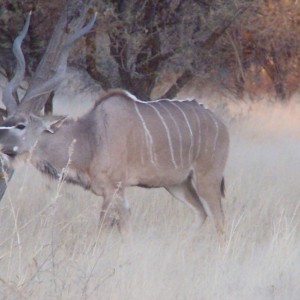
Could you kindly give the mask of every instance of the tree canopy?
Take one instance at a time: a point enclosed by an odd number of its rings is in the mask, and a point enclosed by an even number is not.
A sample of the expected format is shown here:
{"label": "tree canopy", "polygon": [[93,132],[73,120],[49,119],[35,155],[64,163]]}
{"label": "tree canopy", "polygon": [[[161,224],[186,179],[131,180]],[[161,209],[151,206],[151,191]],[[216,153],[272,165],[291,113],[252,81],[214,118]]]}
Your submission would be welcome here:
{"label": "tree canopy", "polygon": [[[300,57],[300,5],[297,1],[287,0],[232,0],[228,1],[222,0],[149,0],[141,1],[107,0],[91,1],[90,13],[98,11],[97,23],[93,30],[75,46],[70,58],[70,64],[77,66],[84,67],[93,78],[100,83],[103,89],[114,87],[124,88],[144,100],[150,99],[154,88],[165,73],[174,73],[174,79],[161,96],[172,98],[189,82],[195,78],[207,86],[236,95],[241,99],[246,94],[257,95],[261,93],[268,93],[284,101],[299,89]],[[0,62],[1,72],[8,78],[12,78],[15,62],[11,49],[13,40],[22,26],[27,12],[33,10],[32,21],[23,47],[27,65],[26,74],[31,77],[47,45],[56,22],[65,5],[72,7],[77,0],[57,1],[4,0],[0,6]]]}

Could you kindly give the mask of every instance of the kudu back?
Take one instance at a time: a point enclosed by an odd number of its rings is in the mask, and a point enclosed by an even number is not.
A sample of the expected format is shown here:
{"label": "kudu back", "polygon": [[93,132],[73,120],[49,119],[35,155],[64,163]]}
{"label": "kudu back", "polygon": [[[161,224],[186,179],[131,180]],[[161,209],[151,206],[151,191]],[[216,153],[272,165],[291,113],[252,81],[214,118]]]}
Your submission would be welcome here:
{"label": "kudu back", "polygon": [[[14,97],[14,93],[21,82],[25,71],[24,57],[21,51],[21,43],[28,29],[30,14],[25,25],[14,45],[18,66],[15,76],[4,89],[3,100],[9,115],[0,126],[0,150],[7,160],[3,160],[7,169],[17,156],[29,154],[30,161],[37,169],[53,178],[79,185],[104,198],[100,215],[100,223],[106,220],[110,223],[108,210],[114,208],[118,212],[120,229],[127,229],[130,210],[124,193],[127,186],[156,187],[164,187],[177,199],[187,204],[195,213],[194,227],[198,228],[208,215],[212,217],[218,230],[223,231],[224,219],[221,202],[221,198],[224,191],[224,181],[223,174],[228,154],[229,136],[226,127],[218,117],[195,100],[179,101],[165,99],[154,101],[142,102],[124,90],[112,90],[101,96],[91,111],[76,120],[61,116],[43,116],[39,114],[47,99],[40,96],[54,90],[65,74],[68,52],[73,42],[88,31],[93,26],[96,16],[82,29],[75,21],[78,32],[68,33],[62,38],[55,38],[48,53],[53,54],[53,49],[60,48],[52,67],[57,70],[54,74],[49,74],[50,79],[41,84],[33,80],[20,103]],[[37,69],[44,77],[46,70],[43,65]],[[63,15],[56,26],[65,26]],[[64,45],[55,47],[55,41],[63,41]],[[50,59],[43,57],[42,62]],[[59,34],[57,27],[54,34]]]}

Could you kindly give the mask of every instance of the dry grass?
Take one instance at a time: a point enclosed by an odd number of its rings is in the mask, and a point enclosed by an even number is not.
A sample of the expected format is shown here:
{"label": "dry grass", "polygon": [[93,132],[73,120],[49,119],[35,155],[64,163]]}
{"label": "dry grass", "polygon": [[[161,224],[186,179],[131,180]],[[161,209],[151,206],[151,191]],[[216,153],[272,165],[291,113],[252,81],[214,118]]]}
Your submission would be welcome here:
{"label": "dry grass", "polygon": [[132,209],[132,222],[133,232],[131,240],[123,240],[116,229],[97,231],[98,213],[102,200],[79,188],[50,181],[29,166],[25,166],[19,169],[0,205],[0,299],[188,299],[300,299],[300,225],[299,197],[300,193],[299,177],[300,173],[300,109],[298,105],[287,108],[257,104],[244,106],[231,103],[229,107],[231,139],[231,151],[226,173],[227,195],[223,202],[227,223],[226,234],[223,241],[218,239],[210,219],[205,223],[194,241],[187,241],[187,227],[192,223],[192,215],[188,208],[174,200],[163,190],[130,189],[128,195]]}

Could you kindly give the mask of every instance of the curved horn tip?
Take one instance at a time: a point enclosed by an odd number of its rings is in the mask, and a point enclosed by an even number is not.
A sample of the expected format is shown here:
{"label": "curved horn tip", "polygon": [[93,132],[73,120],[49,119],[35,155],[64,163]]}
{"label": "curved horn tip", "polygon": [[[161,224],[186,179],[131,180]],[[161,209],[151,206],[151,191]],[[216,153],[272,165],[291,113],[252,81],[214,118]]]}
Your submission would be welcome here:
{"label": "curved horn tip", "polygon": [[[29,23],[32,15],[32,10],[27,14],[26,19],[26,23],[30,24]],[[26,24],[25,25],[26,27]]]}
{"label": "curved horn tip", "polygon": [[89,25],[93,26],[96,20],[98,13],[99,12],[95,11],[93,16],[87,25],[88,27]]}
{"label": "curved horn tip", "polygon": [[94,11],[94,14],[90,21],[87,25],[87,28],[90,24],[91,28],[94,24],[96,20],[98,14],[97,10],[95,13]]}

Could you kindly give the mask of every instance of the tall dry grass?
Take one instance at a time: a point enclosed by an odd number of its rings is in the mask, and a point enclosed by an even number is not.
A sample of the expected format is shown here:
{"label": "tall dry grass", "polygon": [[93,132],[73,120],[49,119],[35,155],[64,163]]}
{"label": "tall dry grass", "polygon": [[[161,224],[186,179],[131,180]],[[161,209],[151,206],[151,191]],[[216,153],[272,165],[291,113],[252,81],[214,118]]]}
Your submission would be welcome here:
{"label": "tall dry grass", "polygon": [[147,190],[132,188],[127,192],[132,209],[132,238],[124,240],[116,229],[97,231],[97,225],[101,199],[76,187],[48,180],[28,165],[19,168],[13,179],[5,196],[0,205],[0,299],[180,299],[300,299],[300,211],[299,207],[300,189],[300,106],[295,102],[288,107],[260,103],[243,105],[231,103],[227,107],[227,121],[231,135],[230,155],[226,171],[226,198],[223,202],[227,224],[225,238],[221,241],[216,234],[211,220],[207,220],[197,236],[191,241],[187,237],[187,229],[191,223],[193,215],[187,208],[162,190]]}

